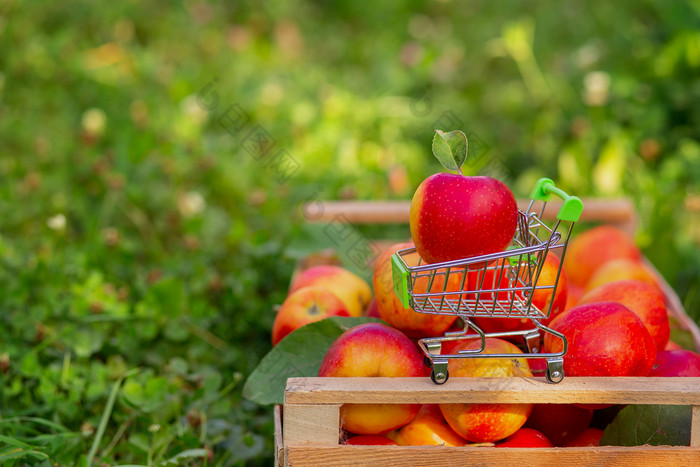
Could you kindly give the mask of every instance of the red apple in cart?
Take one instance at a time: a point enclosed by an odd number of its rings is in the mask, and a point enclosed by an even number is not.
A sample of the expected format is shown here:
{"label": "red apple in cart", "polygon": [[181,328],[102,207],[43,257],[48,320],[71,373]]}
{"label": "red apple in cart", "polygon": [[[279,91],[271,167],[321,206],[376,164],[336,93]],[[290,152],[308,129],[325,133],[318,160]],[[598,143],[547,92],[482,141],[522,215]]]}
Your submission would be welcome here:
{"label": "red apple in cart", "polygon": [[[632,311],[620,303],[609,301],[578,305],[556,317],[550,324],[551,329],[564,334],[568,342],[568,350],[564,358],[564,373],[569,376],[646,376],[652,368],[656,357],[656,345],[641,319]],[[546,332],[544,340],[544,353],[561,353],[563,346],[562,340]]]}
{"label": "red apple in cart", "polygon": [[501,442],[496,444],[495,447],[506,448],[510,447],[513,448],[526,448],[549,447],[553,447],[553,445],[549,439],[542,433],[534,429],[525,427],[520,429],[512,435],[505,439]]}
{"label": "red apple in cart", "polygon": [[[322,377],[408,377],[427,376],[423,361],[423,355],[412,341],[398,330],[380,323],[366,323],[354,327],[340,335],[329,348],[321,363],[318,375]],[[413,419],[420,409],[421,404],[343,404],[340,410],[343,429],[353,434],[385,434],[406,424]]]}
{"label": "red apple in cart", "polygon": [[320,286],[312,286],[299,289],[289,294],[278,311],[272,329],[272,342],[273,346],[294,330],[307,324],[332,316],[351,316],[345,305],[335,294]]}
{"label": "red apple in cart", "polygon": [[518,222],[518,209],[514,195],[504,183],[491,177],[462,175],[460,167],[466,158],[467,150],[467,138],[461,131],[445,132],[437,130],[433,142],[433,153],[447,169],[460,171],[460,174],[437,173],[424,180],[413,195],[410,208],[410,231],[419,255],[428,263],[443,262],[503,251],[512,242]]}
{"label": "red apple in cart", "polygon": [[682,350],[671,350],[658,352],[654,365],[648,376],[655,376],[670,377],[674,376],[683,377],[696,377],[700,376],[700,354],[692,351],[680,349]]}
{"label": "red apple in cart", "polygon": [[628,279],[605,283],[589,291],[580,299],[579,304],[603,301],[614,301],[623,304],[640,317],[656,343],[657,351],[663,350],[668,342],[670,331],[669,321],[664,294],[656,286],[641,281]]}

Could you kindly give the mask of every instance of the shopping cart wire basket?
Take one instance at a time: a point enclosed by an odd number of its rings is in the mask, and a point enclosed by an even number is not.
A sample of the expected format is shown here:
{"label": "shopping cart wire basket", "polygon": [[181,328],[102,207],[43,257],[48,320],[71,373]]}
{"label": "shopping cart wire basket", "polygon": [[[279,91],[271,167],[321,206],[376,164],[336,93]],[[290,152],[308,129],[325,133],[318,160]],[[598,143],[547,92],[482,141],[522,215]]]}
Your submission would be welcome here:
{"label": "shopping cart wire basket", "polygon": [[[447,361],[453,358],[513,358],[513,354],[485,354],[484,350],[486,337],[523,337],[526,350],[520,357],[545,358],[547,362],[545,376],[549,382],[559,382],[564,378],[563,359],[567,349],[566,337],[540,323],[550,317],[554,300],[550,300],[547,309],[540,309],[532,303],[534,292],[541,290],[550,291],[554,298],[570,235],[583,210],[583,204],[580,199],[557,188],[552,180],[543,177],[536,184],[530,196],[531,201],[525,211],[519,210],[517,228],[511,244],[505,251],[444,262],[428,264],[419,259],[415,248],[401,249],[392,256],[393,282],[395,292],[404,306],[420,313],[447,315],[457,315],[465,325],[461,331],[447,332],[443,336],[419,339],[418,343],[424,353],[426,364],[432,366],[431,379],[438,385],[448,380]],[[529,330],[485,333],[471,318],[509,318],[530,320],[533,326]],[[553,250],[559,250],[560,261],[554,284],[537,284],[547,255]],[[461,350],[454,354],[441,354],[443,342],[464,339],[481,339],[480,349]],[[541,333],[548,333],[562,340],[563,348],[559,353],[540,353]],[[541,220],[545,207],[553,196],[559,197],[563,201],[551,228]]]}

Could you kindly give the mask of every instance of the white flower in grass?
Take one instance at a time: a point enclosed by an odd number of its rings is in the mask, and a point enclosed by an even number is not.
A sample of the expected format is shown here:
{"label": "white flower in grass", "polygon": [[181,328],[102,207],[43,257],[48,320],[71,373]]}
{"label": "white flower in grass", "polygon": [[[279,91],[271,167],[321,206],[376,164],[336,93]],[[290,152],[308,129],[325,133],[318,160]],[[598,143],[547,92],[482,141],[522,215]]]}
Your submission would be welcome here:
{"label": "white flower in grass", "polygon": [[81,123],[83,130],[89,134],[99,136],[103,134],[106,126],[107,117],[104,111],[98,108],[90,108],[83,113]]}
{"label": "white flower in grass", "polygon": [[179,196],[178,201],[178,208],[182,216],[186,218],[191,218],[203,212],[206,207],[206,202],[203,196],[199,193],[195,191],[190,191]]}
{"label": "white flower in grass", "polygon": [[66,225],[66,218],[64,214],[60,213],[50,217],[47,221],[47,226],[51,229],[57,231],[61,231],[65,229]]}
{"label": "white flower in grass", "polygon": [[608,73],[601,71],[593,71],[586,74],[584,78],[584,102],[590,106],[602,106],[608,103],[611,79]]}

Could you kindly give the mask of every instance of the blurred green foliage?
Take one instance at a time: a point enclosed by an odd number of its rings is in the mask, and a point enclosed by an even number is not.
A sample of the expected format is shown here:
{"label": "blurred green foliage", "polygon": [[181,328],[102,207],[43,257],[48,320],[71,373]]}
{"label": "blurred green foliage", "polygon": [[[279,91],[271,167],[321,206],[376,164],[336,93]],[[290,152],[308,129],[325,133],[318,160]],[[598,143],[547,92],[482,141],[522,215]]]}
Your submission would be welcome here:
{"label": "blurred green foliage", "polygon": [[[92,454],[96,463],[269,465],[273,452],[271,411],[241,399],[242,383],[269,348],[274,304],[283,301],[296,258],[324,242],[301,224],[300,202],[319,199],[407,199],[424,177],[441,169],[429,152],[433,129],[463,128],[471,138],[465,172],[493,174],[508,182],[519,197],[527,195],[535,179],[546,175],[577,196],[633,197],[641,219],[637,242],[678,292],[690,315],[700,319],[700,107],[700,4],[694,2],[628,1],[588,4],[582,2],[386,1],[154,2],[6,1],[0,7],[0,313],[0,457],[6,466],[26,462],[87,465]],[[117,397],[112,408],[107,401],[116,387]]]}

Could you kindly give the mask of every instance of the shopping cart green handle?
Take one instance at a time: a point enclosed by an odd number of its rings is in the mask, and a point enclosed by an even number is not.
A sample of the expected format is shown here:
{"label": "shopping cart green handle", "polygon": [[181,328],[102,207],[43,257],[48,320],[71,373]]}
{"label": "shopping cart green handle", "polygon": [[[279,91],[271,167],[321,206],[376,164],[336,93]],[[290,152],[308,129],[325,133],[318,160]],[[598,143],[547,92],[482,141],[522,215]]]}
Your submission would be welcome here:
{"label": "shopping cart green handle", "polygon": [[556,217],[559,221],[577,222],[582,214],[583,208],[583,204],[580,198],[568,194],[561,189],[556,187],[553,180],[546,178],[541,178],[536,183],[531,194],[530,198],[534,200],[546,202],[550,201],[552,195],[556,195],[564,201]]}
{"label": "shopping cart green handle", "polygon": [[391,257],[392,265],[392,270],[393,288],[403,307],[408,309],[409,305],[409,293],[408,288],[409,272],[405,264],[398,254],[394,253]]}

